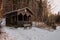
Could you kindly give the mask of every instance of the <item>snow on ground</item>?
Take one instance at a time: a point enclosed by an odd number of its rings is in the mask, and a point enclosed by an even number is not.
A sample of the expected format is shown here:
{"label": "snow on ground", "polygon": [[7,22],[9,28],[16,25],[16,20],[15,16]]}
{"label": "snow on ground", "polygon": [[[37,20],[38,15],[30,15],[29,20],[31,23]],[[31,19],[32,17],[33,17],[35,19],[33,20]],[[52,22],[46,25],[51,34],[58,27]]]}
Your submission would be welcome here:
{"label": "snow on ground", "polygon": [[[24,28],[16,28],[18,29],[14,28],[8,27],[3,26],[2,31],[7,33],[9,38],[9,39],[14,40],[60,40],[60,26],[58,26],[56,30],[52,31],[44,30],[39,28],[33,27],[30,29],[25,29],[24,31]],[[3,23],[5,23],[4,21]]]}
{"label": "snow on ground", "polygon": [[8,34],[8,36],[14,40],[60,40],[60,27],[57,27],[57,30],[56,30],[52,32],[38,28],[34,27],[31,28],[33,29],[25,29],[25,30],[22,28],[16,28],[18,29],[7,27],[3,27],[3,29],[2,30]]}

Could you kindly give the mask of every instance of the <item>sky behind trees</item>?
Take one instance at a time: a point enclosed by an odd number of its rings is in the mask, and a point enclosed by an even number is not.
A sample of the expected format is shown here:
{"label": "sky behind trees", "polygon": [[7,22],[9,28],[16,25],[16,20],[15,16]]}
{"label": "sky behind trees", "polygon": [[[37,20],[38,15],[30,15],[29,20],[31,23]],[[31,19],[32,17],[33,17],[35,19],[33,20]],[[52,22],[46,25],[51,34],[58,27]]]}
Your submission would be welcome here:
{"label": "sky behind trees", "polygon": [[51,7],[52,9],[53,7],[52,12],[57,13],[59,10],[60,12],[60,0],[47,0],[50,1]]}

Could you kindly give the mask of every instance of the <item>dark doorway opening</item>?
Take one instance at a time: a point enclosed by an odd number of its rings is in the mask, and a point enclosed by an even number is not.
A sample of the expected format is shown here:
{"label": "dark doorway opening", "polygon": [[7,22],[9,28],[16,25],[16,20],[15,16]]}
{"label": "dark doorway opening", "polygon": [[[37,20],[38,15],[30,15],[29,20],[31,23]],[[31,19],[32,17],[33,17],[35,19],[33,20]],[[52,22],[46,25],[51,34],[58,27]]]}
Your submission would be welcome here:
{"label": "dark doorway opening", "polygon": [[25,14],[24,17],[24,21],[27,21],[27,14]]}
{"label": "dark doorway opening", "polygon": [[18,20],[21,21],[23,20],[23,16],[21,12],[18,16]]}

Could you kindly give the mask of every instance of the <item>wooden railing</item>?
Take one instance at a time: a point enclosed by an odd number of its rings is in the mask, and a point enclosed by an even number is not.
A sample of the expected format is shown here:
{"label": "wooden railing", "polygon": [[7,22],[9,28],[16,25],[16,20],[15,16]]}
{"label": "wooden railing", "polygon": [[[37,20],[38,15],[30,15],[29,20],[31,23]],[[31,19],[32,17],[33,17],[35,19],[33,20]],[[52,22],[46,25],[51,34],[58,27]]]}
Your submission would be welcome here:
{"label": "wooden railing", "polygon": [[18,23],[27,23],[27,24],[32,22],[30,21],[18,21]]}
{"label": "wooden railing", "polygon": [[26,26],[30,25],[31,27],[32,23],[31,21],[17,21],[19,22],[16,24],[20,26],[21,25],[25,26],[23,25],[28,25]]}

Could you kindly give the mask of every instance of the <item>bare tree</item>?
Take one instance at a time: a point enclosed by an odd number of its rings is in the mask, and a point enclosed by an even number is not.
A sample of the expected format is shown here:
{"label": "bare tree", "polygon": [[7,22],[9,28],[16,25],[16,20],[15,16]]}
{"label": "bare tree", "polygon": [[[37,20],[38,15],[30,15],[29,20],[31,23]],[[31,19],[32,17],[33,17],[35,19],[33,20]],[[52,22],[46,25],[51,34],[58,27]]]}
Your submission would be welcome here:
{"label": "bare tree", "polygon": [[0,5],[1,3],[0,11],[0,33],[1,35],[1,31],[2,25],[1,27],[2,19],[2,12],[3,8],[4,0],[1,0],[1,1]]}

